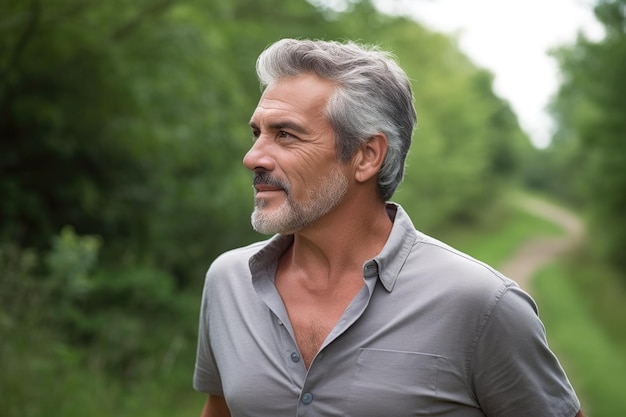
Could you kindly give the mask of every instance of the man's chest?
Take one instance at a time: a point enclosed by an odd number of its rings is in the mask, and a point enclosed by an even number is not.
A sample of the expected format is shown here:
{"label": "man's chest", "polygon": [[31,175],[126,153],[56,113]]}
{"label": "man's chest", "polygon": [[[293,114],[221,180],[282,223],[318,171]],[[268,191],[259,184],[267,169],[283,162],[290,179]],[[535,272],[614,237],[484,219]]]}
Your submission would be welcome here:
{"label": "man's chest", "polygon": [[331,332],[335,327],[356,295],[364,285],[361,275],[356,275],[347,279],[340,285],[330,285],[320,288],[308,282],[299,282],[295,279],[291,279],[288,273],[279,271],[276,275],[275,284],[287,314],[295,339],[299,351],[307,369]]}
{"label": "man's chest", "polygon": [[409,416],[431,415],[434,410],[456,402],[463,397],[467,404],[464,416],[476,416],[471,399],[466,397],[467,388],[463,373],[463,356],[449,353],[434,347],[433,340],[442,338],[419,330],[432,324],[432,320],[415,311],[408,313],[391,313],[392,304],[379,311],[379,300],[375,299],[363,314],[358,314],[362,300],[357,296],[340,316],[319,314],[313,318],[309,309],[289,307],[289,302],[272,303],[249,314],[248,320],[231,322],[224,333],[216,334],[212,337],[222,342],[215,356],[229,363],[217,364],[225,370],[222,374],[225,394],[233,411],[240,410],[239,415],[253,416],[270,415],[378,416],[382,415]]}

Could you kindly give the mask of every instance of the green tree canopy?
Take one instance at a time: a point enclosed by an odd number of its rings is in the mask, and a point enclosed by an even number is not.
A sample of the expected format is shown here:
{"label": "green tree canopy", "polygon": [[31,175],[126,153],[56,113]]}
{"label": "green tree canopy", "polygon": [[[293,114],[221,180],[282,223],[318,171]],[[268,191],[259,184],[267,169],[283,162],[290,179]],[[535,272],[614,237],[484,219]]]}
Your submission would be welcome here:
{"label": "green tree canopy", "polygon": [[[561,165],[577,187],[574,192],[587,202],[596,239],[595,245],[605,255],[626,271],[626,261],[622,253],[626,243],[626,151],[623,144],[626,133],[626,58],[626,0],[601,0],[595,8],[596,16],[604,26],[606,35],[601,41],[593,42],[580,35],[575,45],[562,48],[555,53],[564,75],[564,81],[553,104],[553,109],[559,128],[554,141],[554,149],[567,157]],[[572,184],[564,183],[566,188]]]}
{"label": "green tree canopy", "polygon": [[471,212],[496,194],[500,178],[509,176],[518,162],[517,149],[528,143],[507,103],[492,94],[492,75],[472,64],[448,37],[430,32],[408,18],[381,15],[368,1],[354,3],[343,13],[317,9],[307,2],[252,1],[204,2],[187,0],[86,2],[74,0],[3,2],[0,45],[0,125],[1,213],[0,236],[26,246],[49,248],[50,237],[68,224],[78,232],[103,236],[102,260],[149,261],[173,271],[183,281],[202,273],[212,255],[255,238],[246,220],[251,204],[249,177],[239,162],[249,144],[247,122],[260,93],[253,65],[262,48],[281,37],[348,39],[378,44],[393,51],[413,80],[420,123],[399,198],[426,229],[454,217],[471,217]]}

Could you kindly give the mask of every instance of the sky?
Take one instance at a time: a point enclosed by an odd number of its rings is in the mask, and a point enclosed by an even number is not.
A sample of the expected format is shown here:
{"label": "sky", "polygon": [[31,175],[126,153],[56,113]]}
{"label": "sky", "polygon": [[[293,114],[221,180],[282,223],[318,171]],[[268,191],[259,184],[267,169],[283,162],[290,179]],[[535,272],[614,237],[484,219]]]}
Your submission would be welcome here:
{"label": "sky", "polygon": [[549,49],[563,44],[570,45],[574,43],[579,32],[591,39],[601,39],[604,30],[593,14],[592,0],[373,0],[376,7],[384,13],[407,15],[435,31],[447,33],[457,37],[461,50],[479,66],[494,73],[494,90],[497,95],[508,101],[516,114],[521,126],[536,147],[541,148],[548,146],[553,130],[553,123],[546,110],[547,105],[559,86],[559,73],[556,61],[548,55]]}

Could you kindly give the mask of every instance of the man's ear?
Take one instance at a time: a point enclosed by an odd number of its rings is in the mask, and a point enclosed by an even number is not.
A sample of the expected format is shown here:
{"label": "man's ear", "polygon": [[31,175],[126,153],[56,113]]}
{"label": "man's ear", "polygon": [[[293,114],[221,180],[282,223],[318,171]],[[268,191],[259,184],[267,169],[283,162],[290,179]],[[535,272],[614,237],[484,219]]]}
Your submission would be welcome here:
{"label": "man's ear", "polygon": [[365,182],[376,176],[380,170],[387,152],[387,138],[382,132],[373,136],[360,146],[359,150],[355,156],[354,162],[355,172],[355,179],[359,182]]}

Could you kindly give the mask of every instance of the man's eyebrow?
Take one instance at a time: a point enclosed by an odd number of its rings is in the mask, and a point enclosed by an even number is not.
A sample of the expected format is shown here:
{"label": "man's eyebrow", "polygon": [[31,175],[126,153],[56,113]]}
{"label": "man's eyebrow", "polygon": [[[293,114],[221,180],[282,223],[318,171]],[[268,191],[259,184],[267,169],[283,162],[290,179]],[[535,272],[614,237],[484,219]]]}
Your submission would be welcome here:
{"label": "man's eyebrow", "polygon": [[[295,132],[303,134],[307,134],[309,132],[305,128],[298,124],[287,120],[282,121],[278,121],[269,123],[268,127],[272,130],[281,130],[286,129],[291,130]],[[254,122],[250,120],[249,124],[252,129],[259,129],[258,125]]]}

